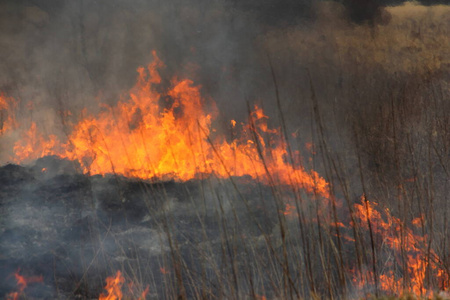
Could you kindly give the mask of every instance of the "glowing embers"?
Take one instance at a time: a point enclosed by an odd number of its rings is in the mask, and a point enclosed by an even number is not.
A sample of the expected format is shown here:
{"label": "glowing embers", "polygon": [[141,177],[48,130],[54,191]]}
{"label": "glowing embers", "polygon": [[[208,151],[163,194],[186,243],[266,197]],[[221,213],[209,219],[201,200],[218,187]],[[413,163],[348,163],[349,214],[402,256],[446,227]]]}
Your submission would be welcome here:
{"label": "glowing embers", "polygon": [[142,293],[138,293],[135,285],[131,282],[127,284],[127,288],[125,292],[123,291],[123,287],[126,282],[125,279],[120,271],[117,271],[116,275],[106,278],[106,284],[105,288],[106,293],[100,295],[98,300],[111,300],[132,299],[145,300],[149,289],[148,286]]}

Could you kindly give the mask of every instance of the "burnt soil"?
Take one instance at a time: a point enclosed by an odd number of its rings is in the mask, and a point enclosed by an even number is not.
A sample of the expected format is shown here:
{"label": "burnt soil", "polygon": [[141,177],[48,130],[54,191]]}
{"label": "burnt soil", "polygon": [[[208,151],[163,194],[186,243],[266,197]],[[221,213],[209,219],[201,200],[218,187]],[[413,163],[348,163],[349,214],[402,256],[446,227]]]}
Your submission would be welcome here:
{"label": "burnt soil", "polygon": [[[89,176],[81,173],[77,163],[52,157],[45,157],[28,166],[9,164],[0,168],[0,298],[4,299],[9,293],[19,290],[13,274],[18,271],[24,277],[42,276],[43,281],[29,284],[22,294],[28,299],[96,299],[103,290],[106,278],[121,270],[137,285],[150,287],[149,298],[165,298],[168,294],[168,286],[175,286],[174,265],[181,260],[186,270],[190,270],[192,276],[203,272],[202,277],[211,290],[220,285],[220,279],[213,275],[215,267],[204,263],[206,250],[219,267],[228,264],[223,262],[224,232],[230,234],[239,230],[239,236],[245,239],[260,239],[262,232],[270,234],[276,222],[276,214],[266,213],[275,210],[274,204],[265,195],[271,195],[269,187],[253,183],[247,178],[236,178],[225,182],[217,179],[205,178],[184,182],[129,179],[114,174]],[[232,255],[245,256],[246,249],[240,249],[240,243],[235,243]],[[186,294],[192,293],[187,279]]]}

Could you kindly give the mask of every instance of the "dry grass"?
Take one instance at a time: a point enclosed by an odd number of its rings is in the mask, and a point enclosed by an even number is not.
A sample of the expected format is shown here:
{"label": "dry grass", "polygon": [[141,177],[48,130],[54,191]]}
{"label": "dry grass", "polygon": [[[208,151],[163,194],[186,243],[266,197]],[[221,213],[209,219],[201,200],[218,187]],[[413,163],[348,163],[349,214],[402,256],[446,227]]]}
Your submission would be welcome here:
{"label": "dry grass", "polygon": [[[399,236],[412,232],[425,238],[419,246],[428,262],[433,261],[448,277],[450,273],[450,198],[450,88],[449,84],[450,52],[450,6],[421,7],[411,3],[386,9],[392,15],[389,24],[374,27],[350,25],[343,17],[343,8],[338,4],[322,3],[318,22],[311,26],[284,31],[274,30],[259,41],[273,59],[273,80],[277,89],[276,100],[281,129],[293,149],[306,140],[314,142],[315,151],[305,163],[306,167],[316,170],[329,182],[333,201],[326,202],[315,194],[306,194],[300,186],[283,187],[273,184],[266,186],[258,182],[251,183],[251,194],[236,178],[199,180],[195,197],[187,186],[183,192],[186,211],[194,211],[197,224],[202,229],[200,236],[190,240],[179,227],[180,210],[175,208],[163,185],[155,185],[155,190],[146,190],[148,215],[156,221],[161,242],[160,267],[171,272],[162,276],[160,270],[147,269],[145,261],[121,264],[122,272],[143,288],[149,283],[152,298],[183,299],[268,299],[354,299],[366,297],[370,299],[421,299],[411,294],[405,294],[399,298],[383,296],[388,293],[380,287],[380,278],[391,270],[407,291],[415,283],[408,276],[408,245],[402,242],[396,249],[387,245],[385,237],[374,232],[378,224],[357,220],[354,204],[377,202],[381,211],[388,211],[402,224]],[[423,289],[438,290],[443,287],[428,267]],[[298,128],[302,132],[309,132],[308,136],[296,139],[287,136]],[[287,71],[290,64],[302,71],[300,77],[291,77]],[[290,217],[282,213],[286,204],[293,205],[295,213]],[[154,211],[151,204],[155,202],[166,203],[161,211]],[[355,270],[369,274],[367,278],[355,276]],[[421,222],[414,228],[411,221],[421,216]],[[345,228],[331,225],[345,222]],[[368,283],[362,287],[358,284],[365,279]],[[285,92],[293,87],[296,93]],[[214,236],[208,228],[217,230]],[[446,299],[438,294],[434,299]],[[111,271],[116,266],[111,261]]]}

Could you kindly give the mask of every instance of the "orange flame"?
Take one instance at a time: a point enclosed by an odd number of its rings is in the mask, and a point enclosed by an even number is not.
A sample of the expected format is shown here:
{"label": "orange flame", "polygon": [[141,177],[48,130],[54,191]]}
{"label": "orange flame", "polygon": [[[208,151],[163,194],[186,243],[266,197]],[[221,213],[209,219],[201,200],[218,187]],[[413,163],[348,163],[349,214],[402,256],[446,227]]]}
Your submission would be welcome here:
{"label": "orange flame", "polygon": [[108,294],[104,295],[103,294],[99,296],[99,300],[118,300],[122,299],[123,296],[122,291],[122,285],[124,284],[125,280],[120,271],[117,271],[116,276],[114,277],[108,277],[106,280],[106,284],[107,282],[105,289],[107,293]]}
{"label": "orange flame", "polygon": [[[115,277],[111,276],[106,279],[106,284],[105,289],[107,293],[99,296],[99,300],[119,300],[123,299],[122,287],[125,282],[125,279],[120,271],[117,271]],[[145,299],[148,293],[150,287],[146,287],[146,289],[142,292],[138,298],[134,297],[134,299],[143,300]],[[130,296],[133,296],[135,294],[133,290],[134,284],[131,282],[128,286]]]}
{"label": "orange flame", "polygon": [[20,296],[21,296],[28,285],[28,284],[33,283],[43,282],[43,277],[41,276],[36,276],[26,277],[19,274],[20,270],[18,270],[14,275],[15,278],[17,283],[18,289],[18,291],[9,293],[6,298],[8,300],[18,300]]}
{"label": "orange flame", "polygon": [[[431,249],[427,252],[427,236],[417,235],[410,229],[399,219],[391,215],[389,209],[380,210],[376,202],[367,202],[367,206],[364,204],[354,204],[356,217],[361,221],[361,227],[369,231],[368,222],[370,220],[372,230],[375,236],[382,240],[382,244],[391,251],[396,262],[400,262],[402,253],[404,253],[406,269],[400,274],[395,273],[391,265],[387,264],[384,267],[385,271],[379,274],[378,280],[381,288],[384,292],[400,295],[404,292],[410,292],[416,295],[432,295],[433,291],[426,288],[426,280],[427,276],[432,276],[437,279],[442,290],[448,289],[448,275],[443,268],[438,262],[436,253]],[[367,274],[361,278],[373,278],[373,274]],[[363,280],[360,285],[364,285],[371,280]],[[417,223],[414,219],[413,224]]]}
{"label": "orange flame", "polygon": [[32,122],[30,129],[22,135],[22,139],[14,144],[14,150],[16,157],[34,157],[36,158],[54,154],[58,143],[57,137],[55,135],[51,135],[47,138],[40,134],[37,128],[36,123]]}
{"label": "orange flame", "polygon": [[10,130],[15,128],[17,125],[15,117],[15,112],[17,105],[17,101],[10,97],[5,96],[4,94],[0,94],[0,135]]}
{"label": "orange flame", "polygon": [[[260,107],[255,105],[249,115],[248,124],[239,124],[234,120],[230,121],[233,139],[229,141],[223,135],[211,134],[216,132],[212,125],[217,112],[214,105],[207,111],[199,87],[189,80],[173,79],[167,92],[160,92],[161,77],[157,71],[165,66],[153,51],[153,61],[145,68],[138,68],[138,80],[126,97],[113,106],[102,105],[100,113],[93,115],[83,110],[82,118],[75,124],[66,140],[61,140],[55,135],[43,136],[34,122],[14,147],[14,161],[19,163],[33,160],[46,155],[55,155],[80,162],[83,172],[94,175],[112,173],[144,179],[172,179],[184,181],[200,177],[204,174],[225,178],[232,176],[248,176],[269,184],[279,184],[299,186],[326,199],[330,199],[329,185],[317,172],[304,169],[298,161],[298,151],[293,151],[295,157],[290,157],[281,130],[269,126],[269,118]],[[400,294],[404,289],[422,295],[431,292],[426,289],[427,272],[431,272],[439,281],[444,290],[448,289],[449,275],[436,261],[434,251],[426,251],[427,236],[419,236],[398,218],[392,216],[389,210],[379,208],[375,201],[367,205],[355,204],[355,212],[363,230],[369,230],[368,220],[374,233],[386,248],[393,252],[395,261],[401,261],[400,253],[405,253],[406,267],[399,276],[388,264],[378,276],[382,291]],[[106,287],[107,295],[101,295],[99,299],[122,299],[122,287],[125,281],[119,270],[115,277],[108,278]],[[0,113],[4,112],[9,117],[1,123],[3,129],[16,126],[11,99],[0,96]],[[296,216],[296,206],[285,202],[284,216]],[[369,284],[373,274],[361,274],[354,279],[364,285]],[[304,146],[312,155],[316,154],[314,144],[308,143]],[[412,223],[417,226],[425,222],[422,216]],[[332,226],[346,228],[344,224],[336,222]],[[348,242],[354,242],[353,238],[344,236]],[[167,270],[161,269],[162,274]]]}
{"label": "orange flame", "polygon": [[295,184],[324,197],[329,196],[328,183],[314,171],[308,171],[299,166],[295,167],[288,162],[289,156],[281,139],[282,135],[278,129],[269,128],[268,119],[261,107],[255,106],[249,117],[249,124],[242,124],[238,129],[235,120],[231,121],[233,129],[240,132],[235,140],[228,142],[222,135],[213,139],[209,134],[216,131],[211,126],[217,112],[214,106],[209,113],[205,110],[199,87],[189,80],[172,80],[172,87],[165,93],[159,93],[155,87],[162,81],[157,70],[164,65],[153,51],[154,61],[145,68],[139,68],[137,83],[126,98],[113,107],[103,106],[103,110],[95,116],[84,112],[85,117],[76,124],[66,142],[61,142],[54,134],[45,139],[37,130],[36,124],[32,124],[30,128],[15,145],[14,150],[16,163],[39,158],[45,155],[56,155],[80,162],[84,172],[91,174],[102,174],[113,173],[145,179],[157,178],[162,179],[169,178],[183,181],[195,178],[203,174],[213,174],[222,178],[247,175],[265,182],[278,182],[282,184]]}

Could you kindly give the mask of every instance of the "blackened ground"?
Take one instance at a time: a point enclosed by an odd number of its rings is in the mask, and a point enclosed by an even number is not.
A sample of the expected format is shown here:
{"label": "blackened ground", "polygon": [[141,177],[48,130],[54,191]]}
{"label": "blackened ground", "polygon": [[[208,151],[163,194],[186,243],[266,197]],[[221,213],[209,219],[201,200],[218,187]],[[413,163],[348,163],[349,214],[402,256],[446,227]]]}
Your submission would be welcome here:
{"label": "blackened ground", "polygon": [[[95,299],[101,293],[107,276],[114,275],[119,268],[127,274],[141,273],[141,277],[132,279],[136,284],[149,285],[152,299],[167,298],[167,278],[173,275],[171,253],[177,253],[193,273],[204,271],[205,255],[220,264],[223,247],[223,231],[241,229],[240,234],[248,239],[259,240],[262,230],[268,234],[274,229],[275,215],[266,213],[275,209],[264,195],[270,194],[268,188],[248,183],[240,184],[240,193],[247,198],[254,217],[258,218],[260,226],[256,226],[246,207],[226,183],[213,183],[209,180],[197,180],[185,183],[167,182],[145,182],[112,175],[91,177],[79,174],[77,163],[46,156],[27,168],[10,164],[0,168],[0,298],[5,298],[7,294],[18,290],[14,276],[15,271],[26,277],[43,276],[43,283],[32,283],[23,291],[28,299]],[[211,290],[220,285],[217,278],[208,275]],[[235,249],[235,254],[245,257],[243,246]],[[206,267],[207,272],[213,273],[214,269],[213,265]],[[173,246],[179,248],[171,251],[168,232]],[[236,181],[249,182],[244,177]],[[187,295],[191,294],[193,290],[187,289]],[[161,268],[168,270],[166,275]]]}

